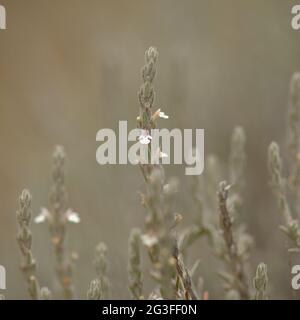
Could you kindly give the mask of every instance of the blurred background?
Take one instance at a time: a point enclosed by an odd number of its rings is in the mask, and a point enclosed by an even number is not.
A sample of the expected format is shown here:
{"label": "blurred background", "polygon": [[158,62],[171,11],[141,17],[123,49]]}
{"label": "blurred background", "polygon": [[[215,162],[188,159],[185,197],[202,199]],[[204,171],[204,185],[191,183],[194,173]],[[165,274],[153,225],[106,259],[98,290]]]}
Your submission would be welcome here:
{"label": "blurred background", "polygon": [[[99,241],[104,241],[109,247],[109,274],[112,281],[112,298],[129,298],[127,287],[127,239],[132,226],[143,227],[144,211],[140,204],[138,192],[144,185],[138,168],[130,165],[100,166],[96,163],[96,132],[102,128],[118,128],[118,120],[128,120],[128,126],[134,128],[138,109],[137,92],[141,83],[140,71],[144,61],[144,51],[150,46],[156,46],[160,53],[156,82],[156,105],[170,115],[170,119],[160,124],[172,128],[205,128],[205,154],[215,153],[224,163],[228,159],[230,135],[234,126],[241,125],[246,129],[248,162],[245,216],[249,232],[256,238],[251,260],[251,272],[261,260],[268,265],[272,298],[288,298],[290,294],[290,280],[285,238],[278,229],[281,219],[268,184],[267,147],[273,139],[284,145],[285,141],[289,81],[293,72],[300,70],[300,32],[291,29],[291,7],[298,1],[280,0],[168,0],[160,1],[120,0],[116,1],[94,0],[1,0],[7,11],[7,30],[0,32],[0,228],[0,263],[7,268],[7,289],[4,293],[8,299],[27,299],[26,287],[19,269],[20,256],[15,237],[17,230],[15,215],[19,195],[24,187],[28,188],[33,196],[32,208],[35,216],[48,202],[52,162],[51,155],[55,144],[64,144],[68,156],[67,167],[68,174],[67,181],[70,207],[79,212],[83,221],[79,224],[70,226],[68,245],[80,254],[74,275],[78,298],[84,298],[90,281],[94,278],[93,261],[94,248]],[[38,274],[41,284],[55,289],[54,264],[47,225],[33,225],[33,250],[39,264]],[[201,258],[200,272],[211,298],[223,298],[223,292],[217,273],[219,266],[203,240],[194,245],[192,259]],[[178,210],[183,214],[186,225],[192,222],[192,205],[188,191],[190,177],[184,175],[184,166],[166,166],[167,176],[177,175],[181,181],[181,190],[178,200]],[[153,286],[148,280],[146,287],[148,293]]]}

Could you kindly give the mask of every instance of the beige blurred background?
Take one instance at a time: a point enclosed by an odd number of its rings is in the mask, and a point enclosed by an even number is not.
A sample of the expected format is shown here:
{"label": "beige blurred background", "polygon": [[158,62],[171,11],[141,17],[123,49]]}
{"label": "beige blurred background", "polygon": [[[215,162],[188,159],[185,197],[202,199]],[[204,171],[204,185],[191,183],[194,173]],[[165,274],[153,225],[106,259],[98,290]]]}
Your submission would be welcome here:
{"label": "beige blurred background", "polygon": [[[226,162],[228,155],[230,134],[235,125],[243,125],[247,133],[248,171],[246,210],[245,218],[256,243],[251,260],[252,272],[259,261],[268,264],[273,298],[287,298],[289,294],[289,273],[284,237],[277,227],[280,221],[275,202],[269,189],[266,159],[268,144],[274,139],[284,143],[289,80],[294,71],[300,70],[300,31],[292,31],[290,9],[298,1],[280,0],[154,0],[150,1],[130,0],[1,0],[7,11],[7,30],[0,32],[0,262],[7,270],[7,289],[4,293],[8,299],[23,299],[27,297],[24,281],[19,271],[19,252],[15,241],[16,231],[15,212],[18,206],[18,196],[25,186],[33,193],[33,210],[36,215],[40,207],[48,204],[48,194],[50,185],[51,155],[54,145],[63,143],[68,154],[68,187],[71,207],[81,214],[82,222],[70,230],[69,245],[78,251],[79,257],[75,275],[78,297],[84,298],[89,282],[94,276],[92,263],[94,246],[100,241],[105,241],[109,247],[110,268],[109,273],[112,280],[112,294],[114,298],[127,298],[127,239],[132,226],[142,227],[144,211],[139,202],[138,191],[143,185],[139,170],[132,166],[99,166],[96,162],[96,132],[102,128],[117,128],[118,120],[128,120],[133,129],[138,108],[137,92],[141,82],[140,71],[143,64],[144,51],[151,45],[157,46],[160,53],[156,88],[157,96],[156,105],[170,115],[168,128],[205,128],[205,155],[213,152]],[[34,239],[33,249],[39,263],[38,274],[41,284],[54,288],[53,258],[46,225],[33,225]],[[222,289],[216,273],[219,267],[203,242],[197,242],[192,259],[201,258],[200,271],[212,298],[222,298]],[[184,176],[183,166],[166,167],[167,174],[180,176],[182,190],[177,204],[187,223],[191,221],[191,204],[188,192],[189,177]]]}

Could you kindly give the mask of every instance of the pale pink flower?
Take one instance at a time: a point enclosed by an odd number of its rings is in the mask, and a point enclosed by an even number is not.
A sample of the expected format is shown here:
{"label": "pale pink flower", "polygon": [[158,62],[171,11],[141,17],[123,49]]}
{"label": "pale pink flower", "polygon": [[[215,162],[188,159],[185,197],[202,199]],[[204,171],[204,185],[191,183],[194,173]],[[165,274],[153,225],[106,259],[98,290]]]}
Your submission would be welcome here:
{"label": "pale pink flower", "polygon": [[150,136],[147,130],[143,130],[142,129],[141,134],[138,139],[139,139],[140,143],[143,144],[148,144],[150,143],[152,139],[151,134]]}

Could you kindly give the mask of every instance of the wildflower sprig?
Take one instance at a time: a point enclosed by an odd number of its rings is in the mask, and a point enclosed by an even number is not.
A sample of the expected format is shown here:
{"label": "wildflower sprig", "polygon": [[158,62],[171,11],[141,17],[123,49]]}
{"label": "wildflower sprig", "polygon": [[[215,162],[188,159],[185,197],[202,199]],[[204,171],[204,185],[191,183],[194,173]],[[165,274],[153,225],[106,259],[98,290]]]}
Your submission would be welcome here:
{"label": "wildflower sprig", "polygon": [[249,299],[249,290],[247,281],[247,277],[245,271],[245,266],[244,255],[239,252],[238,248],[238,244],[235,237],[233,226],[233,222],[232,217],[228,211],[227,202],[231,186],[227,184],[228,183],[224,181],[219,184],[218,197],[219,205],[220,229],[224,240],[223,255],[224,253],[223,259],[227,264],[230,273],[220,273],[220,274],[225,282],[226,286],[225,288],[228,293],[233,291],[237,292],[240,298],[245,300]]}
{"label": "wildflower sprig", "polygon": [[61,146],[56,146],[53,155],[52,185],[50,195],[50,209],[42,208],[40,214],[35,219],[36,224],[45,222],[48,224],[56,260],[56,272],[60,283],[63,289],[63,294],[66,299],[74,299],[74,288],[72,279],[73,275],[73,261],[78,256],[74,253],[68,254],[66,247],[67,222],[75,223],[79,223],[80,219],[79,214],[75,212],[71,209],[67,208],[67,194],[65,184],[65,164],[66,156],[64,148]]}
{"label": "wildflower sprig", "polygon": [[[174,248],[173,255],[176,262],[176,268],[178,277],[177,286],[177,293],[179,294],[179,298],[187,300],[198,300],[199,298],[194,287],[194,285],[191,277],[191,273],[185,265],[183,261],[183,259],[179,252],[179,249],[177,243],[175,243]],[[179,285],[179,280],[181,283],[181,288]],[[183,292],[183,294],[180,293]]]}
{"label": "wildflower sprig", "polygon": [[[151,133],[151,129],[155,129],[157,125],[156,121],[160,118],[167,119],[170,117],[159,109],[154,112],[153,108],[155,100],[154,81],[156,74],[156,68],[158,57],[158,52],[156,48],[150,47],[145,53],[145,64],[142,70],[142,76],[143,82],[140,88],[138,95],[140,106],[139,115],[137,118],[137,127],[142,130],[139,139],[140,142],[145,145],[148,145],[148,160],[152,159],[151,158],[151,142],[152,138]],[[143,169],[149,169],[152,167],[149,165]]]}
{"label": "wildflower sprig", "polygon": [[243,206],[244,198],[244,193],[246,177],[246,168],[247,158],[245,149],[246,147],[246,136],[243,127],[238,126],[233,129],[231,138],[231,142],[229,159],[228,164],[228,171],[229,180],[232,186],[229,202],[232,209],[234,215],[239,219],[242,215]]}
{"label": "wildflower sprig", "polygon": [[153,278],[157,283],[160,289],[160,293],[164,299],[174,299],[176,295],[175,283],[176,271],[176,262],[173,256],[174,236],[172,230],[174,226],[174,215],[173,208],[174,196],[177,190],[177,182],[172,180],[167,184],[164,183],[164,179],[163,170],[157,167],[153,169],[148,177],[146,187],[147,187],[146,194],[141,194],[142,199],[142,203],[148,212],[145,221],[145,234],[142,235],[141,240],[147,249],[149,257],[153,267],[151,274]]}
{"label": "wildflower sprig", "polygon": [[19,208],[17,211],[17,220],[19,228],[17,239],[23,260],[21,264],[21,269],[27,282],[28,290],[30,297],[35,300],[42,299],[42,294],[40,293],[46,290],[50,292],[47,288],[43,288],[40,291],[40,286],[36,274],[37,264],[32,252],[32,234],[30,228],[32,214],[31,207],[30,209],[32,197],[29,191],[25,189],[22,193],[19,199]]}
{"label": "wildflower sprig", "polygon": [[139,229],[133,229],[130,234],[129,241],[129,259],[128,263],[129,283],[129,290],[132,296],[132,298],[136,300],[143,299],[143,285],[141,265],[140,242],[141,244],[141,233]]}
{"label": "wildflower sprig", "polygon": [[286,181],[282,175],[282,163],[280,155],[280,148],[276,142],[272,142],[269,147],[268,153],[269,165],[269,169],[271,177],[271,186],[276,197],[278,202],[279,209],[284,219],[285,224],[279,227],[291,240],[296,247],[300,247],[300,231],[299,224],[298,220],[293,218],[292,215],[289,203],[288,204],[286,193]]}
{"label": "wildflower sprig", "polygon": [[110,288],[110,284],[109,280],[107,276],[108,263],[107,252],[108,254],[108,249],[105,243],[101,242],[96,246],[95,252],[94,265],[96,272],[97,278],[98,278],[100,282],[102,295],[102,299],[108,299],[109,295]]}
{"label": "wildflower sprig", "polygon": [[157,112],[153,119],[153,110],[152,110],[155,99],[155,93],[153,84],[156,73],[156,66],[158,58],[158,52],[156,48],[150,47],[145,53],[145,64],[142,70],[142,75],[143,83],[140,88],[138,95],[139,100],[140,104],[140,111],[139,116],[137,119],[138,123],[138,127],[149,132],[153,128],[155,128],[155,119],[157,116]]}
{"label": "wildflower sprig", "polygon": [[107,254],[108,250],[106,244],[101,241],[96,247],[95,251],[94,262],[94,266],[96,274],[96,278],[91,281],[87,294],[88,300],[105,300],[109,298],[110,290],[110,284],[109,280],[107,276],[108,261]]}
{"label": "wildflower sprig", "polygon": [[102,300],[103,298],[102,293],[101,284],[100,280],[96,278],[97,279],[93,279],[91,282],[87,292],[87,299],[90,300]]}
{"label": "wildflower sprig", "polygon": [[96,247],[95,252],[94,262],[94,266],[96,273],[96,278],[91,281],[87,294],[87,300],[104,300],[109,299],[110,291],[110,282],[107,275],[108,262],[107,255],[107,247],[104,242],[100,242]]}
{"label": "wildflower sprig", "polygon": [[[243,196],[245,183],[246,154],[245,150],[246,136],[243,128],[239,126],[234,128],[231,139],[230,151],[228,165],[228,170],[227,175],[223,168],[221,163],[215,155],[209,155],[206,160],[204,176],[193,178],[191,186],[191,195],[197,211],[195,222],[184,234],[181,241],[181,245],[185,251],[191,244],[202,236],[206,236],[215,254],[228,268],[230,272],[218,272],[225,284],[226,297],[231,298],[241,298],[245,299],[249,296],[247,266],[253,241],[251,236],[246,232],[245,227],[241,222],[242,211],[243,207]],[[230,186],[220,182],[225,173],[230,181]],[[243,268],[242,277],[242,282],[240,273],[236,269]],[[235,247],[229,250],[230,244],[233,240]],[[216,190],[218,190],[218,201],[216,201]],[[224,189],[221,193],[220,186]],[[226,196],[226,199],[220,200]],[[215,214],[219,211],[219,215]]]}
{"label": "wildflower sprig", "polygon": [[290,84],[289,102],[288,123],[288,145],[290,166],[290,170],[289,181],[292,188],[296,193],[297,200],[299,203],[300,199],[299,189],[300,183],[300,163],[299,159],[300,145],[300,73],[295,73],[292,78]]}
{"label": "wildflower sprig", "polygon": [[255,295],[254,299],[257,300],[266,300],[267,298],[266,292],[268,283],[267,267],[264,263],[260,263],[257,268],[256,273],[256,274],[253,280],[253,284],[255,291]]}
{"label": "wildflower sprig", "polygon": [[[158,286],[160,296],[165,299],[173,299],[177,297],[176,284],[176,277],[178,278],[176,267],[176,259],[173,254],[174,252],[174,235],[173,230],[176,219],[176,215],[173,210],[174,202],[174,196],[178,189],[178,184],[176,180],[165,181],[165,173],[163,167],[159,164],[151,164],[149,160],[148,164],[140,164],[141,171],[146,184],[146,192],[141,194],[142,205],[147,209],[147,215],[145,219],[145,233],[141,236],[142,243],[146,246],[152,266],[151,274]],[[143,144],[147,145],[148,160],[151,159],[151,129],[157,128],[157,121],[159,118],[168,119],[169,117],[160,109],[154,112],[153,108],[155,100],[154,82],[158,57],[158,52],[156,48],[150,47],[145,54],[145,64],[142,70],[142,78],[143,82],[140,88],[138,95],[140,106],[139,115],[137,118],[137,126],[141,131],[141,135],[139,141]],[[160,158],[168,156],[158,150],[154,150]]]}

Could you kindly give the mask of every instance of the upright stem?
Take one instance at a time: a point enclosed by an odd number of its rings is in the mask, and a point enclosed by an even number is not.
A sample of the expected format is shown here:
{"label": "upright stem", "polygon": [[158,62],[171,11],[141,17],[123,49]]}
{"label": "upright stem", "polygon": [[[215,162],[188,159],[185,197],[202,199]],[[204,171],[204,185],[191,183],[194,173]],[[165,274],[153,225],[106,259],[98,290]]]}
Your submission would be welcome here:
{"label": "upright stem", "polygon": [[239,255],[237,251],[237,245],[234,238],[232,221],[227,208],[227,203],[228,193],[230,186],[224,181],[220,183],[218,194],[219,203],[220,219],[220,226],[223,233],[223,236],[226,247],[226,251],[228,256],[230,268],[232,273],[236,280],[236,288],[240,295],[241,299],[245,300],[249,299],[249,291],[246,277],[244,269],[244,265],[242,259]]}
{"label": "upright stem", "polygon": [[50,201],[52,208],[52,218],[50,225],[50,231],[52,239],[52,243],[56,259],[56,270],[58,277],[58,279],[63,289],[64,297],[67,299],[73,299],[74,295],[74,290],[72,281],[73,269],[72,263],[67,254],[65,246],[66,234],[66,221],[65,217],[67,196],[65,185],[65,171],[64,167],[66,155],[63,146],[56,146],[53,156],[53,168],[52,177],[53,183],[50,196]]}

